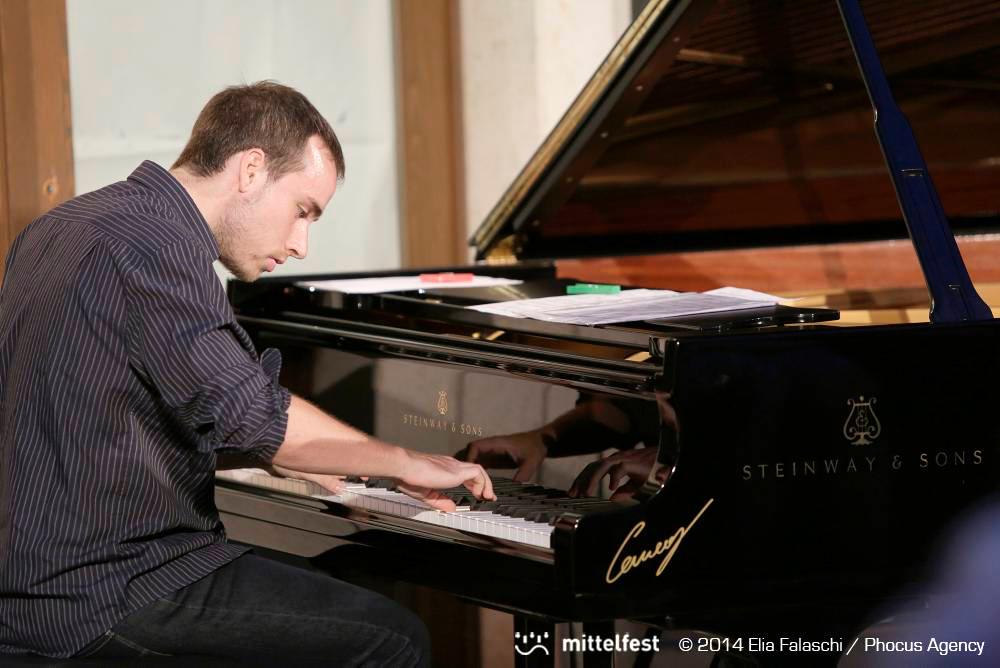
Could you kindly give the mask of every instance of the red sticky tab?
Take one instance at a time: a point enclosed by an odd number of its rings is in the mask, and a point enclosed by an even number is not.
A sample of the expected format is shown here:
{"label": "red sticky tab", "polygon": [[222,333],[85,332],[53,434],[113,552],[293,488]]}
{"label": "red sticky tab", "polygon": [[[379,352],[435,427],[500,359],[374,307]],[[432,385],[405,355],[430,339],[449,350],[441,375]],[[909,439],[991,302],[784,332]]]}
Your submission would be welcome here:
{"label": "red sticky tab", "polygon": [[419,277],[422,282],[438,283],[449,282],[454,282],[471,281],[475,275],[470,273],[440,272],[442,273],[430,273],[420,274]]}

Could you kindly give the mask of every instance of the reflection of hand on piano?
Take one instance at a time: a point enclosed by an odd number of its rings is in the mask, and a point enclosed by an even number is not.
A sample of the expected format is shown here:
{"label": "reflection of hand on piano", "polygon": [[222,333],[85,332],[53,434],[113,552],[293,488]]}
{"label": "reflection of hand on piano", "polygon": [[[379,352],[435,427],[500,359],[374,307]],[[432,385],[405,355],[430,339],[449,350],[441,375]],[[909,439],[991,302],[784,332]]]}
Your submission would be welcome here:
{"label": "reflection of hand on piano", "polygon": [[522,482],[530,480],[546,457],[561,457],[599,452],[609,447],[627,448],[636,445],[637,434],[633,433],[629,415],[607,397],[591,394],[582,394],[576,406],[547,424],[535,429],[485,438],[473,441],[455,455],[459,459],[477,463],[487,468],[517,468],[512,480]]}
{"label": "reflection of hand on piano", "polygon": [[569,495],[573,497],[597,495],[600,482],[605,476],[610,476],[609,487],[613,492],[611,499],[618,500],[631,497],[640,489],[655,464],[658,450],[654,447],[644,447],[614,453],[586,466],[577,477],[569,491]]}
{"label": "reflection of hand on piano", "polygon": [[466,448],[455,455],[458,459],[476,463],[486,468],[518,468],[512,479],[519,482],[528,481],[534,474],[547,454],[547,446],[541,430],[532,430],[524,432],[479,439],[468,444]]}

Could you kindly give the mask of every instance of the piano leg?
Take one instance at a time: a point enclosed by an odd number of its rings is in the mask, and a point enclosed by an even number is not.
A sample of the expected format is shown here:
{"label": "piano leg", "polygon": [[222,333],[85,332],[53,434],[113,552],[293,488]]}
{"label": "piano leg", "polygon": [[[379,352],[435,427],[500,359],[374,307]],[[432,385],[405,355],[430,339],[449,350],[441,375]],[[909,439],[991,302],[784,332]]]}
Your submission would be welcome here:
{"label": "piano leg", "polygon": [[555,644],[556,626],[554,622],[539,618],[522,615],[514,615],[514,664],[516,668],[552,668],[555,664]]}
{"label": "piano leg", "polygon": [[[615,664],[615,652],[611,652],[593,651],[589,652],[582,652],[584,668],[613,668]],[[583,622],[583,633],[585,637],[615,638],[615,625],[614,621],[602,621],[600,622]]]}

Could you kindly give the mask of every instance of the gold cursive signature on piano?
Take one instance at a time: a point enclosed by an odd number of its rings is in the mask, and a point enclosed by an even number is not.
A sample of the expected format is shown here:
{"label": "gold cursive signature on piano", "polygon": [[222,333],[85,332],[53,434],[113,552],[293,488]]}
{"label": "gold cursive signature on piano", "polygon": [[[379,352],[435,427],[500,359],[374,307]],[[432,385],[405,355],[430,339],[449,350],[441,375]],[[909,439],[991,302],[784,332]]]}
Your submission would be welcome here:
{"label": "gold cursive signature on piano", "polygon": [[[678,528],[672,535],[658,542],[652,549],[644,550],[636,554],[625,555],[622,559],[622,553],[628,543],[642,532],[646,525],[645,521],[640,521],[629,531],[609,565],[606,576],[606,582],[610,584],[614,582],[634,568],[649,560],[662,554],[665,555],[656,572],[656,576],[661,575],[679,547],[685,536],[698,521],[715,499],[709,499],[702,508],[687,526]],[[617,572],[612,575],[617,563]]]}

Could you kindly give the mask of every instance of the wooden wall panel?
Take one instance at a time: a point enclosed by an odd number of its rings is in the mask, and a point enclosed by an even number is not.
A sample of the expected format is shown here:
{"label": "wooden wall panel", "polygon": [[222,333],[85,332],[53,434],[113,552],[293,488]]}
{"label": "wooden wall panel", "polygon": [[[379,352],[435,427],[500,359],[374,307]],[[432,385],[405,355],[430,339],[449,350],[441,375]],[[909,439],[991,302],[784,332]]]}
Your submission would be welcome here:
{"label": "wooden wall panel", "polygon": [[396,17],[397,81],[399,124],[402,261],[408,267],[452,264],[464,262],[466,256],[465,241],[461,147],[461,128],[457,0],[397,0],[394,6]]}
{"label": "wooden wall panel", "polygon": [[[9,234],[9,209],[7,193],[6,132],[6,126],[4,108],[5,101],[3,76],[0,74],[0,278],[3,274],[3,266],[6,256],[6,251],[9,247],[11,240]],[[2,45],[0,45],[0,72],[2,72]],[[2,5],[0,5],[0,24],[2,24]]]}
{"label": "wooden wall panel", "polygon": [[0,123],[0,152],[0,179],[3,183],[0,187],[0,241],[4,256],[11,240],[34,218],[73,195],[75,186],[74,181],[65,0],[0,0]]}
{"label": "wooden wall panel", "polygon": [[[396,0],[393,5],[396,24],[396,58],[401,236],[402,262],[405,267],[439,266],[463,263],[466,259],[461,148],[460,75],[457,0]],[[401,586],[396,589],[396,597],[407,602],[426,622],[432,637],[435,665],[479,665],[479,616],[475,608],[437,591]]]}

